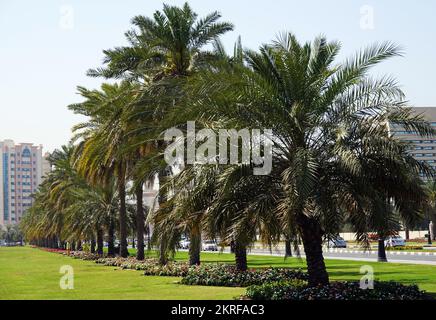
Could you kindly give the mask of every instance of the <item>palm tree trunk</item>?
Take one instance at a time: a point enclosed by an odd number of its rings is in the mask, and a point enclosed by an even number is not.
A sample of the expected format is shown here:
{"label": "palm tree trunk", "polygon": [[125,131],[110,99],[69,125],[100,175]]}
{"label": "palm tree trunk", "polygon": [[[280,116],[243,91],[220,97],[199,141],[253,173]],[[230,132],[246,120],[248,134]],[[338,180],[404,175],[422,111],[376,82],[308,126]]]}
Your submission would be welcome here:
{"label": "palm tree trunk", "polygon": [[145,221],[143,206],[143,184],[141,183],[137,186],[136,191],[136,215],[137,247],[137,257],[136,255],[137,260],[144,260],[145,257],[144,252],[144,225]]}
{"label": "palm tree trunk", "polygon": [[305,253],[309,280],[308,279],[309,286],[325,285],[329,283],[329,277],[325,265],[322,250],[322,230],[318,221],[312,218],[310,218],[300,213],[298,220],[298,223],[300,230]]}
{"label": "palm tree trunk", "polygon": [[53,236],[53,247],[54,249],[58,249],[58,241],[56,236]]}
{"label": "palm tree trunk", "polygon": [[114,241],[115,243],[115,237],[114,233],[115,229],[114,223],[111,217],[109,224],[108,233],[108,256],[112,257],[115,256],[115,246]]}
{"label": "palm tree trunk", "polygon": [[147,231],[147,251],[151,251],[151,235],[150,224],[147,224],[146,233]]}
{"label": "palm tree trunk", "polygon": [[166,242],[165,237],[162,237],[161,242],[159,245],[159,264],[163,266],[167,264],[168,263],[168,259],[166,247]]}
{"label": "palm tree trunk", "polygon": [[[168,263],[167,250],[167,244],[165,239],[165,235],[162,235],[161,240],[159,244],[159,261],[161,265],[165,265]],[[164,183],[164,181],[166,176],[163,172],[159,172],[159,191],[158,200],[159,206],[160,208],[164,202],[165,204],[166,198],[166,194],[161,189]]]}
{"label": "palm tree trunk", "polygon": [[247,269],[247,253],[246,246],[242,244],[237,240],[235,242],[235,257],[236,267],[238,271],[246,271]]}
{"label": "palm tree trunk", "polygon": [[97,231],[97,254],[99,255],[103,255],[103,248],[104,244],[103,235],[103,230],[99,228]]}
{"label": "palm tree trunk", "polygon": [[127,239],[127,224],[126,201],[125,178],[125,171],[124,166],[121,162],[119,166],[118,179],[118,190],[120,202],[119,212],[120,234],[120,251],[119,253],[121,257],[125,258],[128,256]]}
{"label": "palm tree trunk", "polygon": [[285,257],[292,257],[291,241],[288,237],[285,241]]}
{"label": "palm tree trunk", "polygon": [[96,251],[96,243],[95,238],[93,238],[91,240],[90,247],[90,251],[93,255]]}
{"label": "palm tree trunk", "polygon": [[385,247],[384,238],[380,238],[378,241],[378,262],[387,262],[386,252]]}
{"label": "palm tree trunk", "polygon": [[196,265],[200,265],[200,261],[201,241],[201,232],[199,226],[196,224],[191,230],[190,235],[189,256],[189,263],[191,266]]}

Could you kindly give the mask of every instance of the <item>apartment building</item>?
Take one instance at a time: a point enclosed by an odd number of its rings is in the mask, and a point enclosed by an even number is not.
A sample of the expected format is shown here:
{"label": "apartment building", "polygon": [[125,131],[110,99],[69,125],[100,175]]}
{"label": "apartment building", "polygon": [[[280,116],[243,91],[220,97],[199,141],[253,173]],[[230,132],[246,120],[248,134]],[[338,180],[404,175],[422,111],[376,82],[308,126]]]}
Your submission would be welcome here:
{"label": "apartment building", "polygon": [[36,190],[46,173],[51,169],[47,159],[48,154],[42,155],[42,145],[36,146],[31,143],[22,143],[16,144],[11,140],[0,141],[0,225],[14,224],[19,222],[27,209],[32,205],[33,200],[31,196]]}
{"label": "apartment building", "polygon": [[[428,137],[419,136],[412,132],[406,130],[400,126],[390,125],[390,132],[400,139],[406,141],[412,144],[412,147],[410,151],[414,158],[420,161],[428,163],[432,167],[436,168],[436,136]],[[414,112],[423,116],[432,126],[436,128],[436,107],[417,107],[413,108]]]}

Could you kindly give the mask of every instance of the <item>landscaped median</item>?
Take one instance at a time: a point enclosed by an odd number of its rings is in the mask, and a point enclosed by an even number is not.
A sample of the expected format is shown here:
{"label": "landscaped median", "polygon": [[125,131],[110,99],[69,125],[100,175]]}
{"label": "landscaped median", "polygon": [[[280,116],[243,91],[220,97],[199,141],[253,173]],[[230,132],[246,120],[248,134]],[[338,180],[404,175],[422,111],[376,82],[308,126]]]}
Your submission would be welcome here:
{"label": "landscaped median", "polygon": [[178,283],[183,285],[196,286],[242,287],[246,288],[245,292],[234,298],[260,300],[387,300],[420,300],[431,299],[430,295],[419,289],[418,285],[406,285],[391,281],[375,281],[373,289],[363,290],[360,286],[360,282],[354,281],[333,281],[327,286],[309,287],[307,283],[307,275],[301,268],[276,268],[264,266],[256,268],[252,268],[245,272],[238,271],[234,266],[226,263],[205,263],[200,266],[190,267],[186,261],[174,260],[163,266],[159,265],[159,260],[151,256],[140,262],[133,257],[126,258],[114,257],[104,257],[85,252],[68,252],[61,250],[56,250],[56,252],[78,259],[95,262],[102,265],[142,271],[145,276],[182,277]]}

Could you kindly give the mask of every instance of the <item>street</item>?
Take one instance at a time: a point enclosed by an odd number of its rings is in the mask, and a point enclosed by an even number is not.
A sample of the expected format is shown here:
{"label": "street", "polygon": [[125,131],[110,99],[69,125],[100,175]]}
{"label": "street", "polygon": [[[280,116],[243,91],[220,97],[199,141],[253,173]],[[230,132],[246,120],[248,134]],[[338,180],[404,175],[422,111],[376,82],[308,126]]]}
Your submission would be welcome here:
{"label": "street", "polygon": [[[415,264],[436,265],[436,252],[422,252],[400,251],[391,251],[387,250],[386,253],[388,262],[397,263]],[[324,248],[324,258],[327,259],[350,260],[359,261],[377,261],[377,250],[373,250],[369,252],[365,252],[361,250],[351,249],[342,249]],[[268,248],[254,247],[249,250],[248,254],[257,255],[263,255],[284,256],[284,248],[272,248],[272,251]],[[303,259],[305,257],[304,252],[301,247],[300,251],[300,255]],[[230,248],[225,248],[223,252],[230,253]]]}

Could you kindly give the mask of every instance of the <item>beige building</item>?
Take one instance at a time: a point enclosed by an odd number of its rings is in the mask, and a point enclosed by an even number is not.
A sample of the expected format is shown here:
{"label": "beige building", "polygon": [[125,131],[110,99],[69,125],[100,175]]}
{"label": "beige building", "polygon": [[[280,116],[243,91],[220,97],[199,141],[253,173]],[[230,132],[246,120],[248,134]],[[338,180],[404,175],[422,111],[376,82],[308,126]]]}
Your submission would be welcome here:
{"label": "beige building", "polygon": [[16,144],[11,140],[0,141],[0,227],[5,225],[18,223],[21,219],[27,209],[32,205],[33,201],[32,195],[42,181],[43,177],[50,169],[47,159],[47,154],[42,156],[42,145],[36,146],[31,143],[22,143]]}

